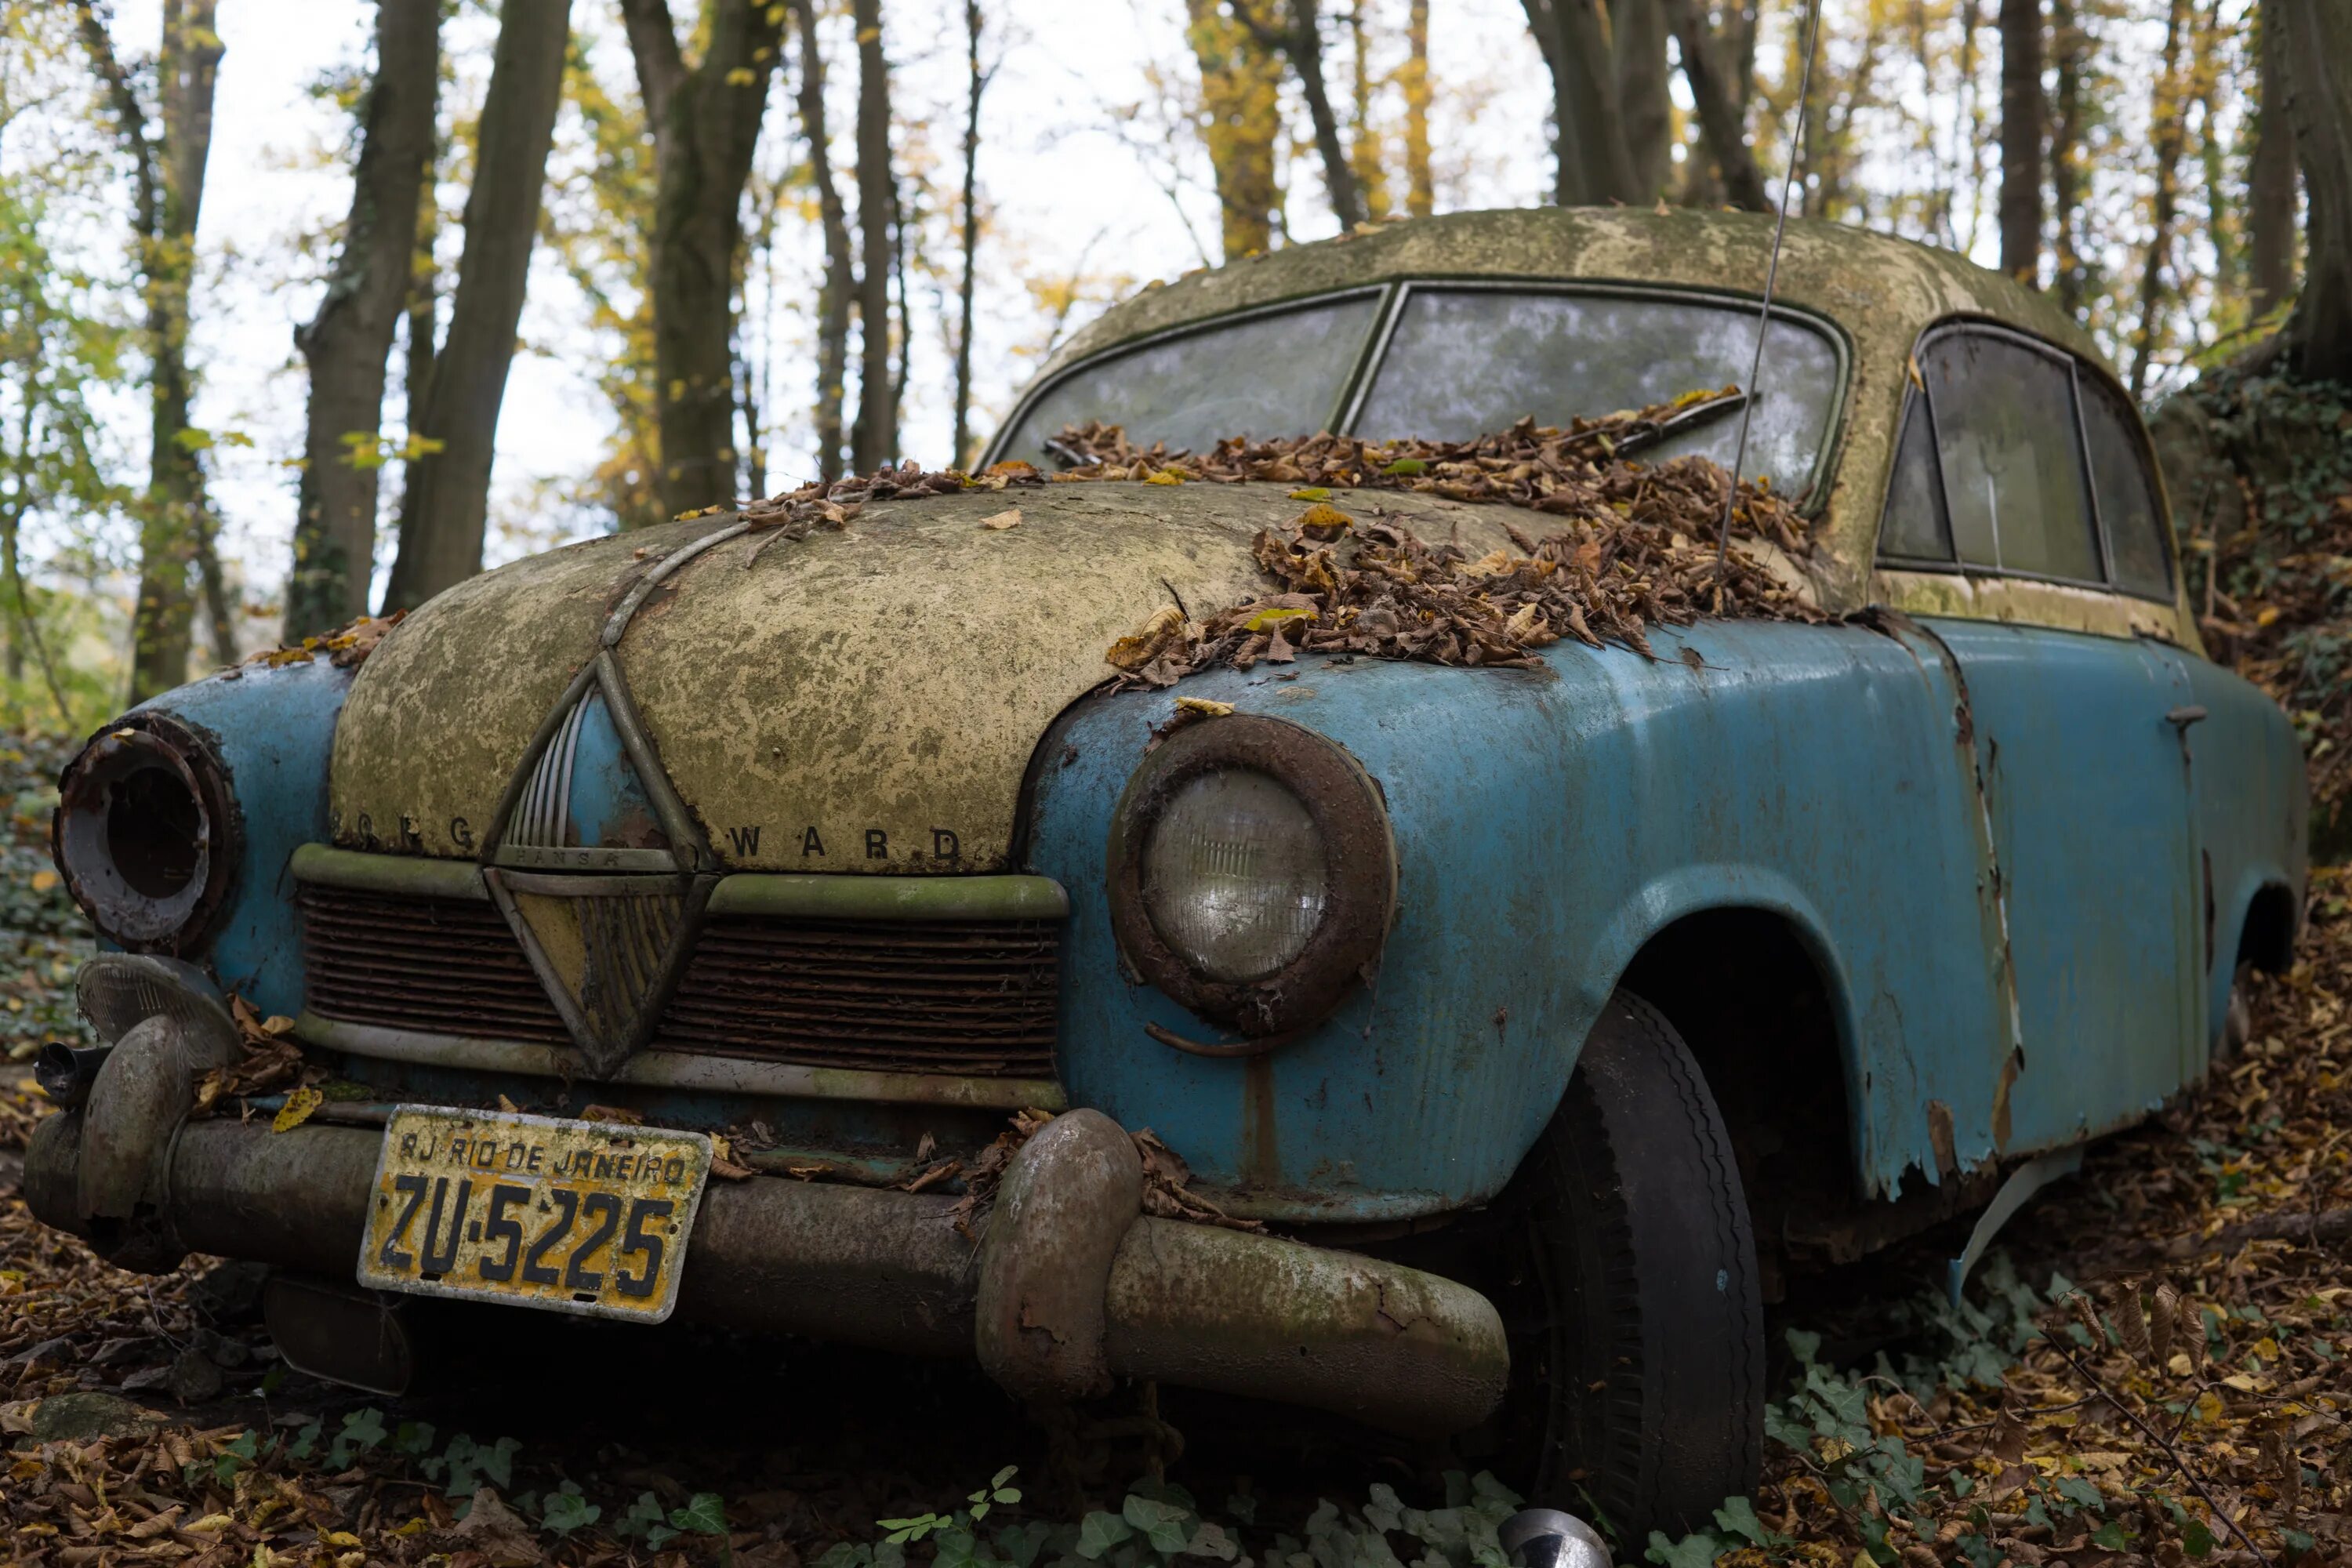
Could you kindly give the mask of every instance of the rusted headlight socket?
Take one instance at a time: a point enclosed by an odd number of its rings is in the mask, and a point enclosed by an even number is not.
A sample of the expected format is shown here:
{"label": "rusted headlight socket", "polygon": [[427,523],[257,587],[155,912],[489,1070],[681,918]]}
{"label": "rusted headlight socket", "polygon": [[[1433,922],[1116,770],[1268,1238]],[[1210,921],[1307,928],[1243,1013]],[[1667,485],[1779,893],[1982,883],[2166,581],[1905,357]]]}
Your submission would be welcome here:
{"label": "rusted headlight socket", "polygon": [[241,822],[226,772],[211,743],[194,729],[163,713],[140,711],[118,720],[90,740],[64,769],[51,834],[52,857],[68,891],[104,936],[130,952],[181,955],[195,949],[208,937],[231,889],[242,846]]}
{"label": "rusted headlight socket", "polygon": [[[1351,756],[1331,741],[1296,724],[1255,715],[1231,715],[1196,721],[1170,736],[1132,776],[1112,820],[1108,850],[1109,905],[1115,937],[1141,977],[1192,1011],[1253,1041],[1276,1042],[1325,1019],[1375,965],[1394,912],[1397,876],[1393,837],[1378,786]],[[1143,885],[1145,855],[1154,828],[1175,795],[1192,781],[1226,770],[1252,770],[1280,783],[1307,809],[1326,847],[1327,882],[1322,920],[1295,958],[1270,975],[1244,982],[1220,981],[1192,969],[1162,938],[1147,910]]]}

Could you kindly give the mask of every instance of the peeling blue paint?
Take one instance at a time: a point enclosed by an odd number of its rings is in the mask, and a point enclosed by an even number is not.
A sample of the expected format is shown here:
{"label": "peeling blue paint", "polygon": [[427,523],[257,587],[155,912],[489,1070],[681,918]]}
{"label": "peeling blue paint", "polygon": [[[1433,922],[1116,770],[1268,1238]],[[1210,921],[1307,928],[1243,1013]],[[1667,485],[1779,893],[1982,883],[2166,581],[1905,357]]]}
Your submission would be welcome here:
{"label": "peeling blue paint", "polygon": [[299,924],[289,861],[297,846],[328,839],[328,777],[332,732],[353,672],[320,659],[275,668],[256,665],[195,682],[153,699],[142,707],[170,713],[209,735],[228,773],[243,823],[244,850],[232,893],[205,961],[223,990],[241,993],[260,1013],[291,1016],[300,1011],[303,982]]}
{"label": "peeling blue paint", "polygon": [[[1641,947],[1676,919],[1707,909],[1761,909],[1786,921],[1825,975],[1841,1037],[1851,1123],[1842,1131],[1862,1191],[1889,1195],[1911,1171],[1939,1179],[1931,1103],[1948,1110],[1958,1168],[2062,1145],[2136,1118],[2201,1070],[2209,1031],[2195,868],[2209,848],[2226,889],[2301,884],[2301,856],[2277,825],[2300,810],[2300,772],[2283,715],[2245,682],[2158,645],[1966,623],[1887,620],[1881,628],[1732,622],[1654,636],[1660,658],[1563,643],[1534,671],[1461,671],[1412,664],[1304,658],[1290,671],[1219,672],[1187,680],[1183,691],[1312,728],[1348,748],[1383,789],[1398,844],[1400,907],[1377,980],[1308,1037],[1248,1062],[1183,1056],[1146,1037],[1145,1023],[1198,1037],[1206,1026],[1120,970],[1102,889],[1108,820],[1171,694],[1092,698],[1070,711],[1050,742],[1033,806],[1031,865],[1071,889],[1061,1051],[1072,1100],[1164,1136],[1204,1179],[1259,1215],[1364,1219],[1441,1212],[1496,1194],[1552,1112],[1591,1022]],[[2258,773],[2185,773],[2167,710],[2193,697],[2214,711],[2210,731],[2263,758]]]}

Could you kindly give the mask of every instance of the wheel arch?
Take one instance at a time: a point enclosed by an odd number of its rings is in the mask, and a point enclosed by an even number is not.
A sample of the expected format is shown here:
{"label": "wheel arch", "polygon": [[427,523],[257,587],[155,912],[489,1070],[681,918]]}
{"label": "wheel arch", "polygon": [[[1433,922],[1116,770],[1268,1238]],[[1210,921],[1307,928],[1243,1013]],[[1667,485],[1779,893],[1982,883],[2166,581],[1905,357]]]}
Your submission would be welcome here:
{"label": "wheel arch", "polygon": [[2205,1030],[2208,1041],[2219,1041],[2225,1026],[2238,969],[2247,963],[2266,973],[2283,973],[2292,967],[2294,944],[2300,930],[2301,908],[2294,884],[2278,868],[2249,867],[2221,907],[2222,921],[2213,931],[2207,984]]}
{"label": "wheel arch", "polygon": [[[1813,1163],[1834,1167],[1811,1180],[1858,1196],[1870,1192],[1866,1075],[1852,983],[1826,922],[1803,891],[1784,877],[1750,867],[1730,873],[1712,868],[1670,877],[1643,889],[1610,924],[1604,956],[1591,970],[1642,996],[1667,1016],[1693,1051],[1742,1149],[1743,1179],[1771,1180],[1749,1147],[1763,1130],[1750,1112],[1774,1107],[1785,1117],[1800,1100],[1815,1114],[1834,1109],[1843,1132],[1841,1160],[1828,1140],[1805,1141]],[[1738,1007],[1746,1025],[1757,985],[1785,987],[1769,1016],[1780,1027],[1768,1045],[1756,1046],[1752,1029],[1732,1030],[1727,1013]],[[1591,999],[1595,1017],[1607,993]]]}

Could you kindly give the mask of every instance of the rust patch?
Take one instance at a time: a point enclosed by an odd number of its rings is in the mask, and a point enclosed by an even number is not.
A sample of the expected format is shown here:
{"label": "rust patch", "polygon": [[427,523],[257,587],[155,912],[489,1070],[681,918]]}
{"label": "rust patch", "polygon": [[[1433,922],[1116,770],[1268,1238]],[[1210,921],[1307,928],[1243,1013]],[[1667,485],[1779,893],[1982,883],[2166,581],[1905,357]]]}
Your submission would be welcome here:
{"label": "rust patch", "polygon": [[1244,1068],[1241,1162],[1241,1174],[1244,1184],[1256,1187],[1277,1186],[1281,1179],[1276,1093],[1272,1058],[1266,1055],[1250,1058]]}
{"label": "rust patch", "polygon": [[2011,1089],[2024,1068],[2024,1056],[2021,1047],[2014,1047],[2004,1060],[1997,1083],[1993,1104],[1992,1129],[1997,1152],[2005,1152],[2011,1137]]}
{"label": "rust patch", "polygon": [[1930,1141],[1939,1178],[1949,1178],[1958,1168],[1953,1115],[1948,1103],[1937,1099],[1927,1103]]}

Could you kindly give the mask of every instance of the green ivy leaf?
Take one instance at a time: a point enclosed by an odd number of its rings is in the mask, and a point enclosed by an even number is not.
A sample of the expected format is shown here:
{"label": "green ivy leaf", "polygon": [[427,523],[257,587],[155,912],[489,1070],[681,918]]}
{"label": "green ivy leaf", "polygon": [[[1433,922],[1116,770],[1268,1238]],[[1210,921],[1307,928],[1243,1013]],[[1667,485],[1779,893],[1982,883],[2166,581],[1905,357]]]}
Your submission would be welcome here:
{"label": "green ivy leaf", "polygon": [[1178,1505],[1131,1494],[1124,1500],[1121,1513],[1124,1521],[1143,1535],[1153,1550],[1170,1557],[1181,1552],[1190,1538],[1190,1511]]}
{"label": "green ivy leaf", "polygon": [[1710,1531],[1693,1532],[1677,1541],[1670,1540],[1664,1532],[1653,1531],[1650,1535],[1644,1559],[1665,1568],[1711,1568],[1723,1545]]}
{"label": "green ivy leaf", "polygon": [[546,1497],[541,1521],[542,1526],[561,1536],[596,1522],[602,1516],[601,1507],[586,1502],[577,1483],[567,1479],[562,1482],[559,1490]]}
{"label": "green ivy leaf", "polygon": [[710,1535],[725,1535],[728,1529],[720,1496],[715,1492],[694,1493],[686,1507],[672,1510],[668,1517],[669,1523],[678,1531]]}
{"label": "green ivy leaf", "polygon": [[1099,1560],[1112,1548],[1132,1538],[1134,1531],[1122,1517],[1101,1510],[1094,1510],[1086,1515],[1081,1523],[1076,1551],[1079,1556],[1090,1562]]}
{"label": "green ivy leaf", "polygon": [[1714,1517],[1717,1528],[1727,1535],[1742,1538],[1753,1545],[1769,1548],[1788,1544],[1789,1538],[1770,1530],[1757,1516],[1750,1500],[1743,1496],[1728,1499],[1723,1507],[1715,1510]]}

